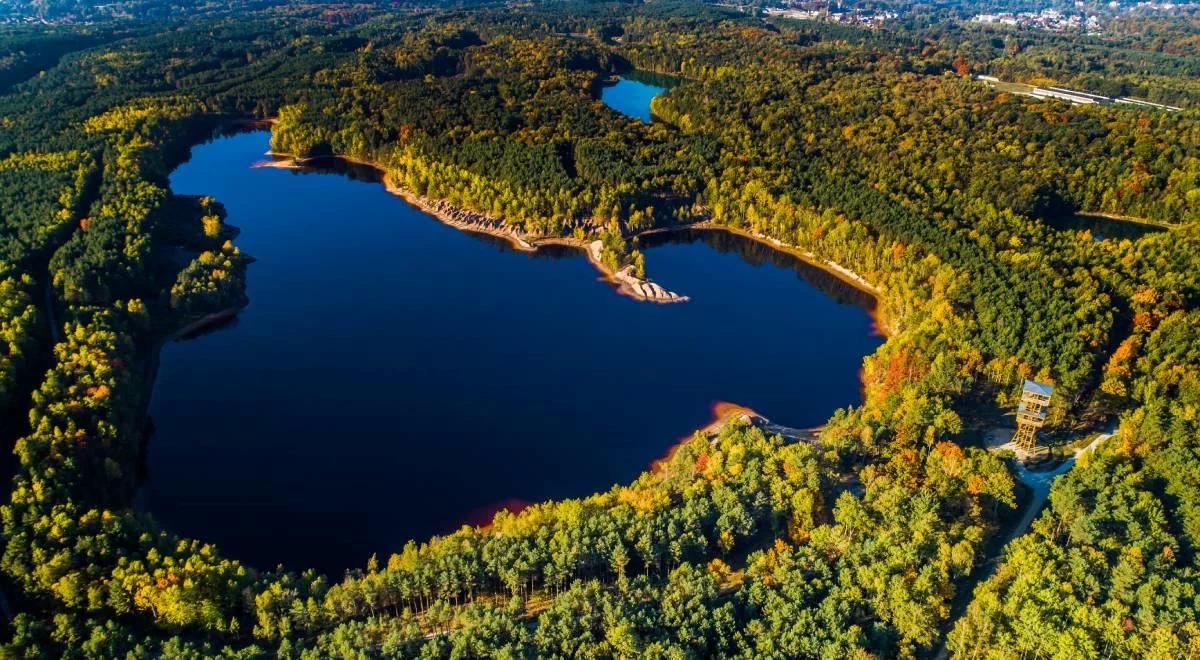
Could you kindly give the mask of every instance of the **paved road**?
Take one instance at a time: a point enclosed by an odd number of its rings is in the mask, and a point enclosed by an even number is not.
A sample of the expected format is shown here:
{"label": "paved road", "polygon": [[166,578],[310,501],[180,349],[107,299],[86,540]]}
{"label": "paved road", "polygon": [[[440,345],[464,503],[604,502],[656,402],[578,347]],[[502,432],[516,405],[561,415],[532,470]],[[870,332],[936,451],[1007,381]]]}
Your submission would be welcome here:
{"label": "paved road", "polygon": [[1018,525],[1013,529],[1005,542],[1005,547],[1011,542],[1026,532],[1048,498],[1052,484],[1058,477],[1072,469],[1078,458],[1086,453],[1094,451],[1097,446],[1113,436],[1114,430],[1109,430],[1098,435],[1088,444],[1053,470],[1040,472],[1027,470],[1021,463],[1017,462],[1015,470],[1020,481],[1028,486],[1032,492],[1028,506]]}
{"label": "paved road", "polygon": [[[1016,460],[1015,471],[1019,480],[1031,489],[1031,495],[1021,518],[1012,529],[994,555],[986,560],[979,573],[970,577],[960,588],[959,596],[955,598],[952,608],[952,612],[945,629],[947,632],[953,630],[954,623],[963,615],[972,598],[975,586],[984,582],[994,574],[1001,562],[1005,551],[1012,542],[1024,534],[1041,511],[1049,495],[1053,482],[1060,476],[1071,470],[1080,456],[1092,452],[1102,443],[1112,437],[1115,432],[1115,423],[1104,432],[1099,434],[1087,445],[1079,450],[1055,469],[1047,471],[1032,471]],[[937,660],[942,660],[948,657],[948,649],[945,645],[947,635],[943,635],[940,646],[932,656]]]}

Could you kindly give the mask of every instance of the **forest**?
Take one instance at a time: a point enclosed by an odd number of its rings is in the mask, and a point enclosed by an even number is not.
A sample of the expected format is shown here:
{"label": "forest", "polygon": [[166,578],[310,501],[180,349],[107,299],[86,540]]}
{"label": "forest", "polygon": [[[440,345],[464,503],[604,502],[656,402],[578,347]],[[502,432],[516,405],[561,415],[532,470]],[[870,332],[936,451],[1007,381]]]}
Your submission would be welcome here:
{"label": "forest", "polygon": [[[1200,654],[1200,428],[1200,116],[1194,17],[1136,26],[1102,37],[1001,30],[912,18],[880,30],[777,19],[679,0],[641,3],[570,2],[440,8],[401,4],[228,3],[142,21],[4,28],[0,39],[0,241],[0,421],[13,455],[2,509],[1,589],[10,606],[5,657],[933,657],[1188,657]],[[218,199],[174,195],[167,176],[199,141],[246,120],[271,120],[272,150],[297,157],[339,155],[374,163],[411,194],[498,218],[521,236],[601,239],[607,265],[644,267],[637,242],[646,231],[705,223],[778,241],[854,271],[875,289],[888,340],[863,362],[863,405],[831,412],[816,444],[792,443],[748,423],[730,423],[714,436],[698,433],[637,480],[583,498],[540,503],[434,539],[417,539],[340,576],[242,564],[203,539],[180,538],[133,508],[149,429],[148,388],[161,342],[208,315],[244,305],[249,263]],[[1046,436],[1065,445],[1116,419],[1118,432],[1056,483],[1030,532],[998,548],[1027,498],[1011,460],[980,448],[978,434],[1014,405],[1025,377],[1056,385]],[[1184,106],[1182,113],[1031,99],[991,90],[971,74],[1124,93]],[[651,106],[657,120],[642,124],[597,101],[602,84],[634,68],[681,80]],[[1055,229],[1055,220],[1078,212],[1130,217],[1162,228],[1135,239],[1098,240],[1087,232]]]}

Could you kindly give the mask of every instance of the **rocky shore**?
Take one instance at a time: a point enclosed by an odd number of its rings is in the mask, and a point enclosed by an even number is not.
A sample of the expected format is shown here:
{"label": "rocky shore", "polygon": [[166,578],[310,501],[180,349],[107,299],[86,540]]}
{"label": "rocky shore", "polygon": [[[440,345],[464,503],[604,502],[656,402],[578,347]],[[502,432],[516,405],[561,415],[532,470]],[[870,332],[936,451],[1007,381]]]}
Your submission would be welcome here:
{"label": "rocky shore", "polygon": [[544,244],[565,245],[584,250],[592,264],[617,286],[620,293],[642,301],[661,303],[685,302],[689,298],[666,289],[657,283],[633,275],[632,267],[626,267],[614,272],[605,265],[601,259],[602,242],[598,241],[586,242],[579,239],[564,237],[536,238],[519,232],[499,218],[462,208],[444,200],[433,200],[417,195],[411,191],[392,182],[385,176],[384,183],[387,191],[402,197],[411,204],[437,218],[444,223],[464,231],[478,232],[507,239],[515,248],[524,251],[536,251],[537,247]]}
{"label": "rocky shore", "polygon": [[808,428],[796,428],[778,424],[772,421],[750,408],[726,402],[718,402],[714,407],[714,420],[697,431],[703,435],[708,436],[718,435],[725,426],[734,421],[751,425],[761,429],[768,435],[778,435],[791,442],[801,442],[811,444],[819,443],[820,435],[824,429],[824,425]]}
{"label": "rocky shore", "polygon": [[482,233],[507,239],[516,249],[531,252],[536,250],[536,244],[500,219],[458,207],[444,200],[433,200],[419,196],[390,182],[385,178],[385,186],[388,191],[402,197],[412,205],[437,218],[443,223],[464,231]]}
{"label": "rocky shore", "polygon": [[627,266],[615,272],[611,272],[602,262],[601,258],[602,250],[602,241],[596,240],[588,244],[587,248],[589,260],[615,283],[623,294],[640,299],[660,303],[669,303],[686,302],[690,298],[665,289],[660,285],[650,280],[640,278],[634,275],[632,266]]}

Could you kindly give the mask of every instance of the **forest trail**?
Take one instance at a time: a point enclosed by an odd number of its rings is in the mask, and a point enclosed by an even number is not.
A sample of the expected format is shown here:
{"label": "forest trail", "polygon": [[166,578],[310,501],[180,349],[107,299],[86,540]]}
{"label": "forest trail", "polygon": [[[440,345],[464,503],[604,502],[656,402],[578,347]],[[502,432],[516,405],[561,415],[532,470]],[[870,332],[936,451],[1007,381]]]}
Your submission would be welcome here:
{"label": "forest trail", "polygon": [[1015,470],[1017,478],[1032,491],[1022,517],[998,546],[995,552],[984,560],[978,573],[969,577],[961,587],[953,602],[939,645],[930,657],[940,660],[950,657],[946,643],[947,637],[972,600],[975,588],[986,581],[996,572],[1007,549],[1012,542],[1027,532],[1032,523],[1043,509],[1055,480],[1072,469],[1080,456],[1091,452],[1115,434],[1115,424],[1111,424],[1106,430],[1100,433],[1085,446],[1054,469],[1045,471],[1032,471],[1016,460]]}

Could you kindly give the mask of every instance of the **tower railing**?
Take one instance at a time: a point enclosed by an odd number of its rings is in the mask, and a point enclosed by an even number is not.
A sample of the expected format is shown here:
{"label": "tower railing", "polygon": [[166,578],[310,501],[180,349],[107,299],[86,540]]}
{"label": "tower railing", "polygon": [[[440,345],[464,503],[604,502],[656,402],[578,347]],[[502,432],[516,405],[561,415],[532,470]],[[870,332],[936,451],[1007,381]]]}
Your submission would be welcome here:
{"label": "tower railing", "polygon": [[1036,438],[1038,430],[1044,425],[1053,392],[1052,385],[1029,380],[1025,380],[1023,387],[1021,400],[1016,413],[1017,421],[1017,429],[1013,437],[1013,442],[1016,447],[1026,452],[1032,452],[1036,447]]}

